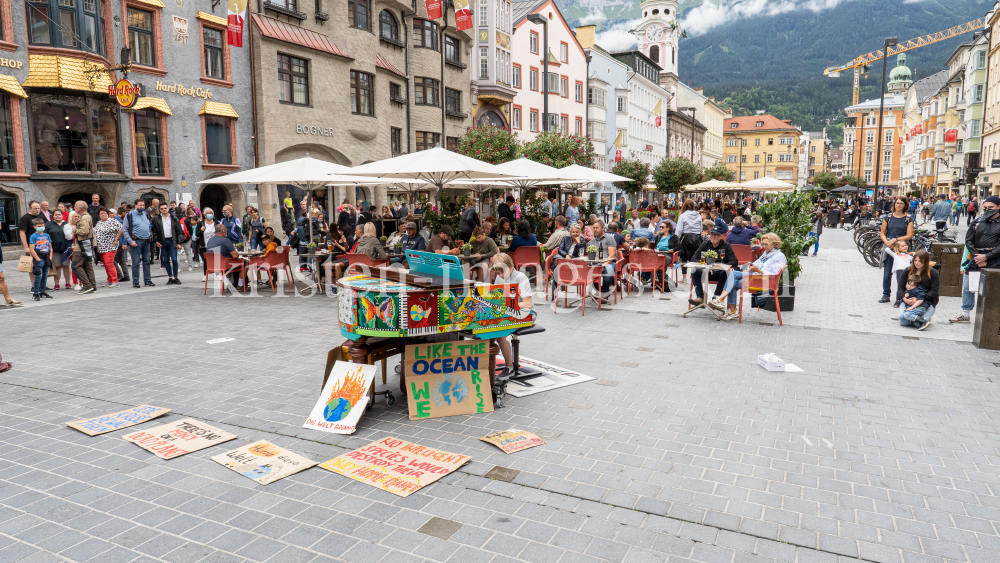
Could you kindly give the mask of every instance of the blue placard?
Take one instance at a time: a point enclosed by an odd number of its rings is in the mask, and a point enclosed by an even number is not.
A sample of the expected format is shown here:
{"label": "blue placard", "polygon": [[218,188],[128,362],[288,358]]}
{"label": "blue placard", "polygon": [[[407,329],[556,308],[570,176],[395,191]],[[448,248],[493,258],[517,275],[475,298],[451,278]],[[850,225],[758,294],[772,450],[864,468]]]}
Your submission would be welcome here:
{"label": "blue placard", "polygon": [[411,250],[406,250],[406,255],[410,273],[414,275],[421,275],[459,280],[464,280],[464,273],[460,262],[456,256]]}

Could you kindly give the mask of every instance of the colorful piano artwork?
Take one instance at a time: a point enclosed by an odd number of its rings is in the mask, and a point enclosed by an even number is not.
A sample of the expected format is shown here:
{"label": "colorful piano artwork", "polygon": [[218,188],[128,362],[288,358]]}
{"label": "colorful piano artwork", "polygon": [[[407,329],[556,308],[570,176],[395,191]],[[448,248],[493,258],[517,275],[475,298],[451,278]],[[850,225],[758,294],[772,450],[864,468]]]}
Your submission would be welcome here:
{"label": "colorful piano artwork", "polygon": [[414,252],[407,255],[411,270],[381,269],[369,275],[348,276],[339,280],[339,317],[342,334],[352,340],[362,336],[385,337],[425,336],[449,332],[468,331],[486,338],[505,336],[517,329],[534,325],[534,317],[531,311],[521,311],[510,306],[516,302],[516,287],[509,287],[506,299],[503,285],[474,282],[454,277],[457,259],[440,255]]}

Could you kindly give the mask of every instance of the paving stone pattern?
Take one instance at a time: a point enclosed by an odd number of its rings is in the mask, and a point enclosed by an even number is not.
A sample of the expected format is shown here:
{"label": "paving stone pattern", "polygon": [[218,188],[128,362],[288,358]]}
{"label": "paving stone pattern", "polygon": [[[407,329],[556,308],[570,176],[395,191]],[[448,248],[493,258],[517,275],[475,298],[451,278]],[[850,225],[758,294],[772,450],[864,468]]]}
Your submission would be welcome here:
{"label": "paving stone pattern", "polygon": [[[629,310],[588,311],[587,316],[540,314],[547,332],[523,339],[522,353],[601,379],[509,402],[507,407],[485,414],[409,422],[404,400],[389,408],[378,402],[351,437],[301,428],[317,396],[327,348],[341,342],[333,299],[207,299],[194,289],[129,294],[93,301],[2,311],[2,351],[15,368],[0,377],[0,561],[181,562],[476,561],[734,563],[871,561],[881,563],[994,562],[1000,552],[1000,460],[996,430],[1000,356],[955,341],[858,334],[852,331],[720,323],[704,317],[683,320],[661,313],[639,316]],[[316,467],[264,487],[212,461],[208,457],[263,437],[320,462],[389,435],[473,457],[471,464],[404,499]],[[145,403],[168,407],[174,412],[132,430],[191,416],[237,434],[240,439],[172,460],[162,460],[120,438],[129,429],[89,438],[64,423]],[[539,432],[549,443],[510,456],[478,440],[481,435],[514,427]],[[755,354],[771,351],[806,370],[802,373],[768,373],[755,365]],[[518,471],[511,482],[485,477],[496,465]],[[432,530],[454,530],[446,540],[417,531],[437,517]],[[231,336],[236,340],[210,346],[205,340]]]}

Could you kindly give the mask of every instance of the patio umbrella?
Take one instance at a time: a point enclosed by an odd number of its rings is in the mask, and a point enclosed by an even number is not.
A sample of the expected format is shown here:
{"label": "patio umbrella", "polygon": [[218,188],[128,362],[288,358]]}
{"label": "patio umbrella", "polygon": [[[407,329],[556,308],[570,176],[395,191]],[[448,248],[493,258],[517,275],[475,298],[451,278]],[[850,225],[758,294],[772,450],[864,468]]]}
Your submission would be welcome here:
{"label": "patio umbrella", "polygon": [[846,185],[829,191],[832,193],[857,193],[863,191],[859,188],[854,186]]}
{"label": "patio umbrella", "polygon": [[794,190],[795,185],[766,176],[755,180],[739,183],[740,187],[746,190],[759,191],[785,191]]}
{"label": "patio umbrella", "polygon": [[380,177],[388,179],[417,179],[441,187],[459,180],[484,180],[513,178],[519,175],[502,172],[494,165],[441,148],[436,147],[428,150],[411,153],[358,166],[350,169],[348,173],[357,176]]}
{"label": "patio umbrella", "polygon": [[708,180],[697,184],[685,186],[692,191],[705,190],[714,190],[732,188],[739,188],[739,184],[713,179]]}

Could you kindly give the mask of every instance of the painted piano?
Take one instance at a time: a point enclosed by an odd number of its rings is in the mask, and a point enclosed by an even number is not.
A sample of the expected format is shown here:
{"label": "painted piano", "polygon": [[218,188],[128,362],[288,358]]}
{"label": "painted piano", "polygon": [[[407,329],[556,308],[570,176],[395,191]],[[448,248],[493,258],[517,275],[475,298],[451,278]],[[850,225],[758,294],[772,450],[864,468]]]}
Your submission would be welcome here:
{"label": "painted piano", "polygon": [[454,332],[467,332],[486,339],[507,336],[516,330],[534,325],[534,313],[513,307],[518,302],[517,287],[504,285],[477,282],[466,279],[459,259],[454,256],[408,250],[406,254],[409,270],[378,267],[368,274],[348,275],[338,281],[339,321],[342,334],[353,341],[363,336],[384,338],[421,337]]}

